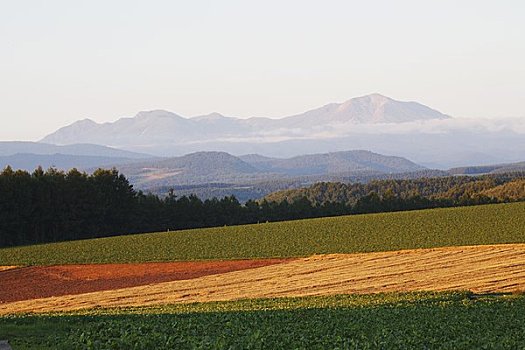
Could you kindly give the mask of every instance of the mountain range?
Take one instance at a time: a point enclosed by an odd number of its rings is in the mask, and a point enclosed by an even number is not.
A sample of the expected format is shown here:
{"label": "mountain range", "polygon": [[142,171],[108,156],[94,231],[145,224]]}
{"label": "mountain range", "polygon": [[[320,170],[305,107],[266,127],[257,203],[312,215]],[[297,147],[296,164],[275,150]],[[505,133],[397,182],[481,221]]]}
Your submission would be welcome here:
{"label": "mountain range", "polygon": [[506,122],[483,122],[452,117],[419,103],[398,101],[378,94],[373,94],[350,99],[342,103],[333,103],[299,114],[278,119],[255,117],[245,119],[229,117],[216,113],[188,118],[163,110],[147,111],[109,123],[97,123],[89,119],[81,120],[60,129],[45,137],[40,141],[51,144],[68,145],[79,143],[99,144],[130,151],[168,157],[203,151],[223,151],[237,156],[249,153],[255,153],[270,157],[288,158],[304,154],[337,152],[352,149],[366,149],[377,153],[405,157],[428,167],[444,169],[471,164],[480,165],[521,161],[525,150],[525,121],[519,119]]}
{"label": "mountain range", "polygon": [[373,94],[352,99],[340,104],[334,103],[301,114],[279,119],[261,118],[256,117],[245,119],[226,117],[218,113],[190,118],[185,118],[177,114],[162,110],[157,110],[138,113],[134,118],[122,118],[112,123],[99,124],[89,119],[82,120],[60,129],[40,140],[47,143],[58,144],[86,143],[107,145],[119,148],[143,148],[158,154],[158,146],[162,149],[170,145],[174,146],[173,152],[177,152],[177,145],[190,142],[206,143],[212,140],[216,141],[268,137],[272,138],[286,136],[299,130],[319,131],[329,126],[349,123],[354,124],[402,123],[418,120],[447,119],[447,115],[415,102],[400,102],[378,94]]}

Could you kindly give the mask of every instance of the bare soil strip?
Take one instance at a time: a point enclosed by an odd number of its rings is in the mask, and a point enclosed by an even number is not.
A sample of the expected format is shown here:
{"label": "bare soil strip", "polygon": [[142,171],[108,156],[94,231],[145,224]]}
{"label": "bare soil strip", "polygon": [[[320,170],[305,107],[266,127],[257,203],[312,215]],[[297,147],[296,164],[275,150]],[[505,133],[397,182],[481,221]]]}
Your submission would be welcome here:
{"label": "bare soil strip", "polygon": [[0,304],[10,302],[55,296],[81,294],[98,291],[118,289],[170,281],[191,279],[203,276],[259,267],[290,261],[290,259],[262,259],[254,260],[208,261],[159,263],[123,264],[101,264],[21,267],[16,269],[0,269]]}
{"label": "bare soil strip", "polygon": [[97,307],[141,306],[174,303],[201,302],[254,298],[361,293],[371,293],[401,291],[419,291],[470,290],[477,293],[492,293],[525,291],[525,243],[504,245],[456,247],[345,255],[337,254],[314,256],[281,264],[201,277],[190,280],[160,283],[152,285],[77,295],[23,301],[0,305],[0,313],[65,311]]}

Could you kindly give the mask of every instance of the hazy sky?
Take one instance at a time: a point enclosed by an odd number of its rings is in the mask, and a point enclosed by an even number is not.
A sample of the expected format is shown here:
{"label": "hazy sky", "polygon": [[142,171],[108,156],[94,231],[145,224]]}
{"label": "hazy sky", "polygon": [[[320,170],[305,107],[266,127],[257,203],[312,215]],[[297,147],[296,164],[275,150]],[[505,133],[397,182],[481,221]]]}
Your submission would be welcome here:
{"label": "hazy sky", "polygon": [[229,116],[283,116],[301,112],[331,102],[340,102],[356,96],[377,92],[401,100],[416,100],[451,115],[461,117],[525,117],[525,0],[474,1],[457,0],[425,1],[313,1],[297,0],[143,1],[18,0],[0,2],[0,140],[36,140],[62,126],[84,118],[110,122],[124,116],[131,116],[142,110],[166,109],[185,116],[192,116],[217,111]]}

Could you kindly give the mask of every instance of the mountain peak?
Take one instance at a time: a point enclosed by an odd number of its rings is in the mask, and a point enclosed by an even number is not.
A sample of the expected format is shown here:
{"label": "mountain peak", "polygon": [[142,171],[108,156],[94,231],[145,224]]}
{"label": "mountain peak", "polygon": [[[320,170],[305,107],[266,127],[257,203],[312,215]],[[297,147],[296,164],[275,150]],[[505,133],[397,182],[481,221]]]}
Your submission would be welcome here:
{"label": "mountain peak", "polygon": [[354,103],[373,103],[373,104],[390,102],[391,101],[400,102],[393,99],[387,96],[377,93],[371,93],[373,94],[369,94],[352,98],[343,102],[337,105],[342,105]]}
{"label": "mountain peak", "polygon": [[197,121],[213,121],[225,119],[227,119],[229,118],[217,112],[213,112],[211,113],[206,115],[196,116],[189,119],[191,119]]}
{"label": "mountain peak", "polygon": [[379,93],[372,93],[370,94],[354,98],[357,99],[362,99],[367,98],[373,100],[385,100],[392,101],[393,99],[387,96],[383,95]]}
{"label": "mountain peak", "polygon": [[87,118],[77,121],[74,123],[72,124],[83,125],[98,125],[98,123],[93,120],[89,118]]}
{"label": "mountain peak", "polygon": [[150,119],[169,118],[174,119],[178,119],[182,118],[182,117],[172,112],[160,109],[155,110],[145,111],[138,112],[134,118],[139,120]]}
{"label": "mountain peak", "polygon": [[398,101],[386,96],[376,93],[353,98],[341,103],[332,103],[319,108],[304,113],[283,119],[282,125],[291,128],[303,128],[314,127],[319,125],[342,124],[350,123],[353,124],[381,124],[386,123],[393,124],[435,119],[445,119],[449,117],[436,110],[415,102],[410,102]]}
{"label": "mountain peak", "polygon": [[403,103],[377,93],[366,95],[350,99],[338,105],[336,112],[342,114],[338,119],[349,119],[356,122],[365,123],[371,122],[376,123],[383,121],[384,110],[384,106],[389,103]]}

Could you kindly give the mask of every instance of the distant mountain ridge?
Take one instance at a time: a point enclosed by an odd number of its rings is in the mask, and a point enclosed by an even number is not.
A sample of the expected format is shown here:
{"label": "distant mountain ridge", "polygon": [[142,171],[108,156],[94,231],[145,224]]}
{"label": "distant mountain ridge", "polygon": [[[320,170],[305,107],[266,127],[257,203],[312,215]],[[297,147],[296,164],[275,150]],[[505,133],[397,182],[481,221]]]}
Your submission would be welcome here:
{"label": "distant mountain ridge", "polygon": [[8,166],[12,167],[14,169],[19,169],[31,172],[36,168],[40,166],[44,169],[54,168],[62,170],[68,170],[74,168],[81,170],[97,167],[115,166],[119,164],[132,162],[137,160],[130,158],[95,156],[79,155],[57,154],[43,154],[21,153],[16,154],[7,156],[0,156],[0,171]]}
{"label": "distant mountain ridge", "polygon": [[123,118],[111,123],[97,123],[87,118],[62,128],[47,136],[42,141],[49,143],[63,145],[82,143],[98,144],[157,156],[170,157],[205,151],[222,151],[233,155],[258,154],[270,157],[288,158],[306,154],[338,152],[350,149],[364,149],[381,154],[392,154],[409,159],[426,167],[444,170],[469,164],[487,165],[522,161],[525,153],[525,118],[509,118],[500,120],[454,118],[416,102],[402,102],[377,94],[373,94],[350,99],[342,103],[333,103],[299,114],[279,119],[256,117],[246,119],[232,118],[216,113],[188,118],[163,110],[140,112],[134,117]]}
{"label": "distant mountain ridge", "polygon": [[284,136],[292,134],[297,130],[316,130],[325,128],[330,125],[349,124],[401,123],[428,120],[442,120],[450,117],[416,102],[401,102],[378,94],[374,94],[351,99],[342,103],[332,103],[304,113],[279,119],[262,118],[258,117],[243,119],[226,117],[218,113],[188,118],[163,110],[156,110],[138,113],[134,118],[122,118],[112,123],[99,124],[89,119],[82,120],[62,128],[43,138],[42,142],[64,145],[81,142],[98,144],[130,149],[150,150],[158,155],[158,149],[164,149],[170,145],[174,146],[173,152],[177,153],[176,146],[185,143],[219,141],[275,136]]}
{"label": "distant mountain ridge", "polygon": [[152,156],[98,145],[86,144],[77,144],[61,146],[43,143],[31,142],[0,142],[0,169],[4,169],[8,165],[15,169],[20,169],[29,171],[33,171],[36,167],[40,166],[46,169],[50,167],[67,170],[72,168],[85,169],[93,167],[100,167],[132,162],[141,159],[152,158]]}
{"label": "distant mountain ridge", "polygon": [[95,144],[84,144],[76,142],[69,145],[58,145],[41,142],[11,141],[0,141],[0,156],[10,156],[18,154],[52,155],[57,154],[80,156],[88,156],[111,157],[134,159],[142,159],[152,157],[151,155],[112,148]]}

